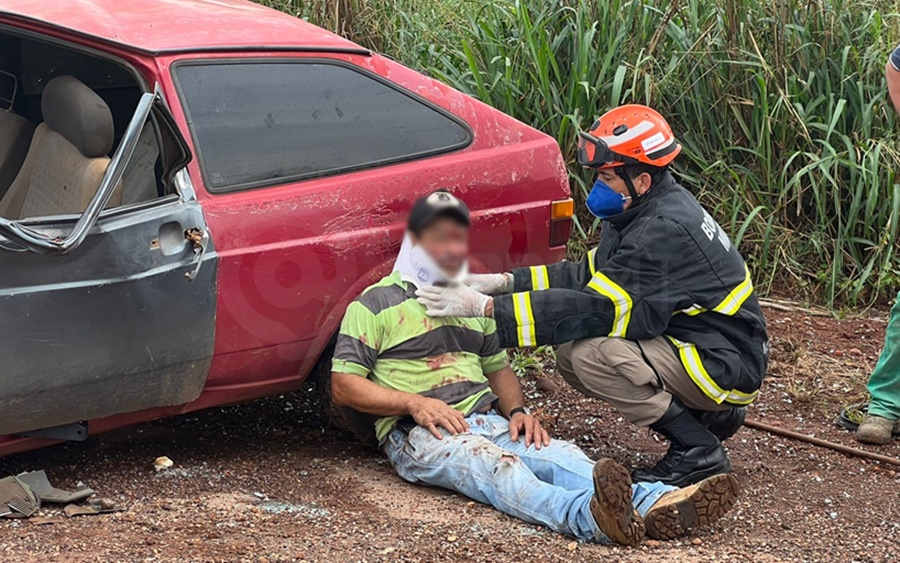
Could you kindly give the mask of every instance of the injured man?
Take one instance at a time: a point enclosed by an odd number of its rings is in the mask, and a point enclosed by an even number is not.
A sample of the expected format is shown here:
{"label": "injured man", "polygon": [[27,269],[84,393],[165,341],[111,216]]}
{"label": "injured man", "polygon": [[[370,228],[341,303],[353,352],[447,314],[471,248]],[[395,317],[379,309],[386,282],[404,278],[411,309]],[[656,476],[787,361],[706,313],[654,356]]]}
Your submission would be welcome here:
{"label": "injured man", "polygon": [[629,471],[609,458],[594,462],[574,444],[552,439],[536,417],[528,412],[520,384],[499,344],[494,321],[488,318],[430,318],[415,296],[417,288],[433,285],[463,283],[467,272],[469,212],[465,204],[444,190],[416,200],[408,221],[408,231],[393,273],[364,291],[347,309],[336,345],[333,364],[332,391],[334,403],[377,416],[376,437],[398,475],[409,482],[446,488],[533,524],[539,524],[581,540],[637,546],[646,535],[655,539],[670,539],[718,519],[734,505],[738,484],[732,475],[717,475],[682,490],[656,482],[632,484]]}

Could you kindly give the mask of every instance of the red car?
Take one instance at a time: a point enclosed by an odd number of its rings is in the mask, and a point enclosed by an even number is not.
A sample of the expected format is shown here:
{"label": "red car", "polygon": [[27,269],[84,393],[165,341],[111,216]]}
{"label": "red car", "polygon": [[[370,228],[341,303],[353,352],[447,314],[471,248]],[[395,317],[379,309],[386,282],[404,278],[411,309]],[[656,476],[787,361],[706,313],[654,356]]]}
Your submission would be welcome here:
{"label": "red car", "polygon": [[490,271],[562,259],[572,222],[565,163],[553,139],[445,85],[299,19],[245,1],[122,0],[5,0],[0,8],[0,398],[0,456],[133,423],[297,389],[318,366],[328,366],[328,350],[347,304],[365,287],[390,272],[402,237],[405,216],[414,198],[438,188],[450,188],[473,209],[473,266]]}

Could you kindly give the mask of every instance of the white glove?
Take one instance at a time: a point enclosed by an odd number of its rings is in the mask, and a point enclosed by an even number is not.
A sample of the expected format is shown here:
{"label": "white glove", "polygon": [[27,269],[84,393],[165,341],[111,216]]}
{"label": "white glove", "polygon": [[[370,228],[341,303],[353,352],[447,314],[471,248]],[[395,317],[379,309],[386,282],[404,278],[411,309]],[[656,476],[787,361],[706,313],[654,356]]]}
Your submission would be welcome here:
{"label": "white glove", "polygon": [[485,317],[485,307],[490,297],[482,294],[466,285],[456,285],[448,287],[425,286],[416,291],[417,301],[425,306],[428,315],[434,317]]}
{"label": "white glove", "polygon": [[488,295],[498,295],[511,293],[513,288],[513,274],[509,273],[504,273],[500,274],[470,274],[466,280],[466,284],[473,289],[481,293]]}

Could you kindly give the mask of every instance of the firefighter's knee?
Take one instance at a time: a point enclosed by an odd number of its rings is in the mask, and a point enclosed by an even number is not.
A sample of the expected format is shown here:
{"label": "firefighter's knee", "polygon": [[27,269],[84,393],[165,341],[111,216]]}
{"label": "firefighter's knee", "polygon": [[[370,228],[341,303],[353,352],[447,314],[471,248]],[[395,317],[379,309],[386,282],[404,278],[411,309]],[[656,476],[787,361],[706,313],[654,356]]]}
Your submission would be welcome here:
{"label": "firefighter's knee", "polygon": [[568,342],[559,346],[557,350],[557,365],[558,371],[566,377],[565,373],[571,373],[573,369],[571,357],[573,342]]}
{"label": "firefighter's knee", "polygon": [[603,342],[609,338],[599,337],[576,341],[560,347],[557,356],[560,373],[569,384],[583,392],[586,387],[592,387],[587,383],[606,376],[612,375],[612,371],[607,361],[607,355],[604,350]]}
{"label": "firefighter's knee", "polygon": [[570,355],[570,361],[575,371],[589,370],[598,366],[606,367],[613,365],[610,361],[611,350],[614,346],[617,339],[606,337],[597,337],[577,341],[572,344]]}

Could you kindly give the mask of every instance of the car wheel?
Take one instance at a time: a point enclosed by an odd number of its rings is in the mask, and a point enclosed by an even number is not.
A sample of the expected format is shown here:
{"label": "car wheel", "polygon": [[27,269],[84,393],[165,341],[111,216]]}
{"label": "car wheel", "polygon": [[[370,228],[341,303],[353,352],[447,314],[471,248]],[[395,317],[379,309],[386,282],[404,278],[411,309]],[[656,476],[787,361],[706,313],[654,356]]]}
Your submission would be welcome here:
{"label": "car wheel", "polygon": [[331,389],[331,350],[328,350],[317,367],[315,383],[321,406],[325,414],[332,426],[339,430],[350,434],[364,444],[374,449],[378,449],[378,442],[376,438],[374,424],[379,417],[360,412],[350,408],[336,405],[332,402]]}

